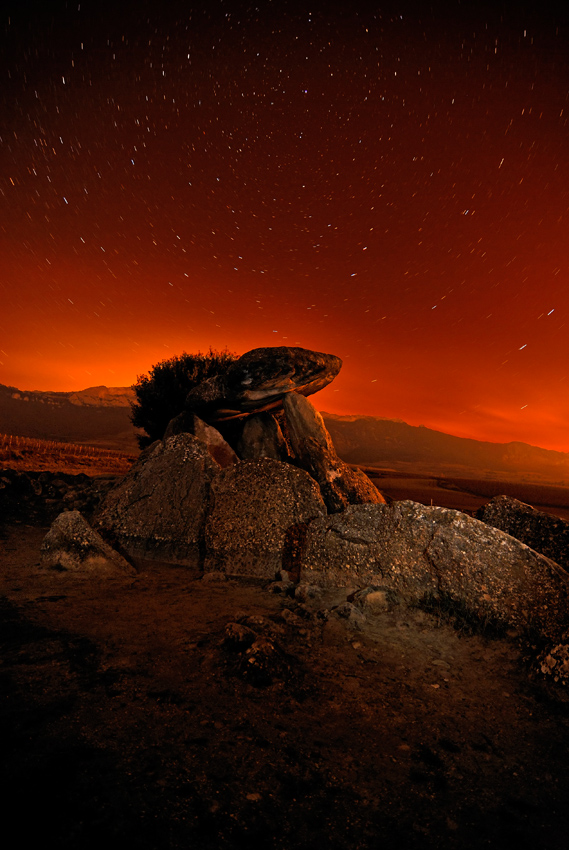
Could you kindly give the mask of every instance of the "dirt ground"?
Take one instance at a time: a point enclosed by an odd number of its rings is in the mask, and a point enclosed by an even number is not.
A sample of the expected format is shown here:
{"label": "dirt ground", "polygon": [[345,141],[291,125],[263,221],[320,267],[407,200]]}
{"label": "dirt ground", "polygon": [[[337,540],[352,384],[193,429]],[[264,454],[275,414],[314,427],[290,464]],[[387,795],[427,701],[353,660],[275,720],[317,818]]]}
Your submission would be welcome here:
{"label": "dirt ground", "polygon": [[304,603],[257,585],[205,580],[186,568],[140,562],[135,579],[82,579],[39,568],[39,547],[47,528],[22,522],[3,527],[0,537],[0,666],[3,833],[15,827],[19,845],[90,849],[112,840],[127,848],[223,850],[231,848],[351,848],[567,848],[569,822],[569,701],[532,673],[515,642],[458,630],[441,616],[404,609],[367,618],[356,629],[331,609],[347,597],[345,590]]}

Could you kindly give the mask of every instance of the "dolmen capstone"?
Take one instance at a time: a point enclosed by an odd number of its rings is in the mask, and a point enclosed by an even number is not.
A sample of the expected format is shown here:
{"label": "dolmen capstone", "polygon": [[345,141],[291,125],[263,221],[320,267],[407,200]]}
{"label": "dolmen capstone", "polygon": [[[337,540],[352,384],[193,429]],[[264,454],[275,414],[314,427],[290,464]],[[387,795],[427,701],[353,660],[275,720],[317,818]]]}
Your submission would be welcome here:
{"label": "dolmen capstone", "polygon": [[342,365],[341,359],[337,356],[295,347],[279,347],[254,349],[244,354],[229,367],[225,374],[205,380],[188,394],[186,408],[208,423],[217,422],[245,416],[254,411],[280,408],[284,395],[293,392],[306,396],[317,392],[329,384],[338,374]]}

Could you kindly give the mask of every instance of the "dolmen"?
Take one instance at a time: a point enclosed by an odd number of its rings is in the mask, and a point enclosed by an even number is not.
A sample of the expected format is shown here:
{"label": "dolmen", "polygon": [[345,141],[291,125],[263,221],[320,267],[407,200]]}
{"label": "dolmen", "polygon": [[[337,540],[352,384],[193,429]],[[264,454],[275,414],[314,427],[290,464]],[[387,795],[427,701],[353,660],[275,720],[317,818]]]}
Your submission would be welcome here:
{"label": "dolmen", "polygon": [[92,521],[95,532],[131,563],[153,560],[190,567],[202,571],[269,581],[284,573],[304,587],[343,587],[377,601],[395,597],[411,607],[433,599],[459,605],[473,616],[546,645],[565,646],[569,628],[569,575],[552,556],[552,548],[541,554],[500,527],[497,521],[484,522],[457,511],[405,501],[388,503],[364,473],[347,465],[338,457],[321,416],[307,398],[329,384],[343,365],[337,356],[298,348],[280,347],[251,350],[232,364],[224,376],[204,381],[188,394],[186,407],[169,425],[163,439],[150,446],[101,503]]}

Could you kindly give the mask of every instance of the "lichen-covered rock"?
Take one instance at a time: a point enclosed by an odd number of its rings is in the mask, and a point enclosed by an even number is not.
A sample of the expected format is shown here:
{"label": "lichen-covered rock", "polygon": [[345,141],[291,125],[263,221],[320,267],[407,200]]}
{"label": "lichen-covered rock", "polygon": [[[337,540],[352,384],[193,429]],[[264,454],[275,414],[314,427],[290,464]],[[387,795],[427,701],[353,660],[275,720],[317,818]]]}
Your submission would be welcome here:
{"label": "lichen-covered rock", "polygon": [[501,495],[495,497],[477,511],[477,518],[488,524],[509,534],[557,563],[565,569],[569,569],[569,522],[536,509],[511,497]]}
{"label": "lichen-covered rock", "polygon": [[329,512],[333,513],[344,510],[349,504],[376,503],[385,503],[384,499],[367,476],[360,469],[352,469],[337,456],[330,436],[325,426],[321,415],[307,399],[295,393],[291,393],[282,401],[288,427],[288,434],[297,464],[308,472],[320,486],[322,495]]}
{"label": "lichen-covered rock", "polygon": [[119,553],[112,549],[88,523],[79,511],[68,511],[60,514],[54,521],[43,542],[40,550],[42,567],[89,577],[97,576],[102,577],[135,575],[136,571]]}
{"label": "lichen-covered rock", "polygon": [[342,361],[336,356],[297,347],[281,347],[257,348],[246,353],[233,363],[224,374],[205,380],[189,392],[185,408],[196,413],[208,422],[221,421],[255,411],[280,408],[284,395],[294,391],[303,395],[309,395],[318,391],[331,382],[341,369]]}
{"label": "lichen-covered rock", "polygon": [[166,429],[163,439],[165,443],[170,437],[183,433],[191,434],[204,443],[207,447],[212,458],[223,468],[238,462],[239,458],[218,430],[206,423],[197,416],[189,411],[184,411],[171,420]]}
{"label": "lichen-covered rock", "polygon": [[128,555],[192,566],[196,566],[200,563],[202,534],[211,482],[220,471],[220,467],[211,457],[205,444],[194,436],[184,433],[155,444],[150,454],[141,459],[107,496],[100,506],[94,521],[95,527],[118,544]]}
{"label": "lichen-covered rock", "polygon": [[311,519],[325,515],[325,509],[318,487],[308,474],[287,464],[270,459],[244,461],[223,471],[212,481],[209,513],[205,527],[205,571],[220,570],[231,575],[245,575],[273,579],[281,568],[290,568],[290,561],[295,555],[295,547],[307,524]]}
{"label": "lichen-covered rock", "polygon": [[538,669],[546,676],[550,677],[556,682],[565,686],[569,684],[569,634],[564,636],[565,640],[545,651],[538,660]]}
{"label": "lichen-covered rock", "polygon": [[375,585],[396,591],[407,604],[415,604],[430,598],[439,598],[457,601],[474,616],[526,632],[555,640],[569,624],[569,576],[561,567],[503,532],[457,511],[404,501],[385,505],[350,506],[342,513],[315,520],[309,525],[300,572],[301,582],[331,586],[358,586]]}

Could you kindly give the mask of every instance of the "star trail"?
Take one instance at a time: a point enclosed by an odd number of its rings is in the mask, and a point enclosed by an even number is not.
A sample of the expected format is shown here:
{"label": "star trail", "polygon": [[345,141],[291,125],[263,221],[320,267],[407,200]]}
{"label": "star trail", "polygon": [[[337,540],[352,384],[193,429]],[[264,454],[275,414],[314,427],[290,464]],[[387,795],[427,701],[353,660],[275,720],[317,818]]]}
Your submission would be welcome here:
{"label": "star trail", "polygon": [[95,385],[130,385],[156,362],[182,352],[226,347],[238,353],[265,345],[298,345],[339,355],[345,363],[338,379],[314,400],[323,411],[397,418],[479,440],[517,440],[569,452],[568,420],[569,200],[569,15],[534,3],[242,3],[213,0],[209,3],[8,2],[1,13],[0,250],[0,382],[24,389],[73,390]]}

